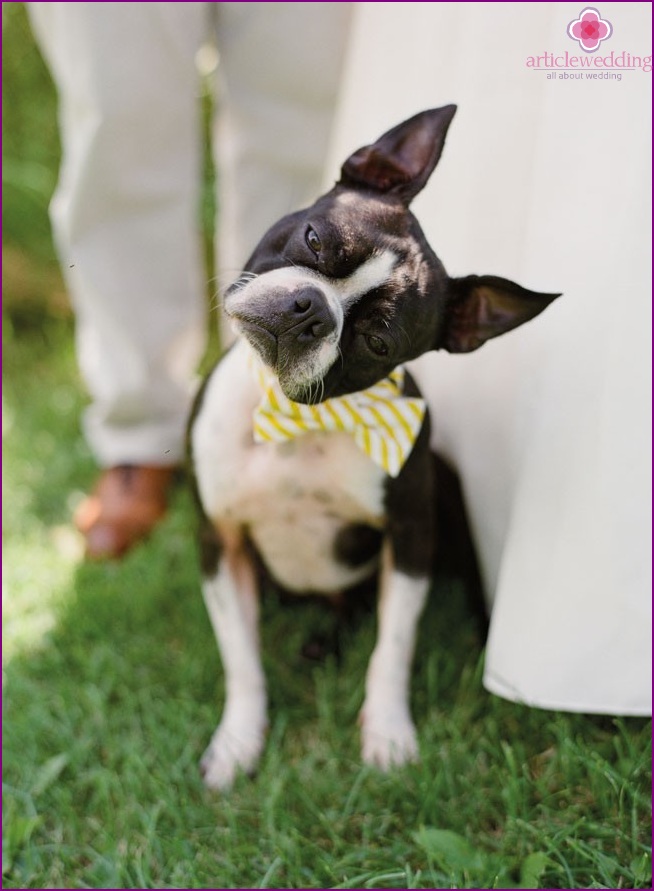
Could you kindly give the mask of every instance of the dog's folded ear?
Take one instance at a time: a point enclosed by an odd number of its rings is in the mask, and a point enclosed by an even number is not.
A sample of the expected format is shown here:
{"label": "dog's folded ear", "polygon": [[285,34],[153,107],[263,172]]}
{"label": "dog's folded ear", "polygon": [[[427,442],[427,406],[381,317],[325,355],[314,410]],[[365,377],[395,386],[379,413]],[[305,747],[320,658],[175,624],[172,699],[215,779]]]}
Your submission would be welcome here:
{"label": "dog's folded ear", "polygon": [[449,296],[444,325],[434,348],[446,350],[453,353],[463,353],[475,350],[489,340],[515,328],[535,317],[560,295],[533,292],[503,278],[492,276],[469,276],[450,280]]}
{"label": "dog's folded ear", "polygon": [[440,158],[449,126],[456,111],[455,104],[422,112],[391,129],[371,145],[359,149],[346,160],[341,171],[341,184],[351,187],[361,187],[397,196],[408,205],[424,186]]}

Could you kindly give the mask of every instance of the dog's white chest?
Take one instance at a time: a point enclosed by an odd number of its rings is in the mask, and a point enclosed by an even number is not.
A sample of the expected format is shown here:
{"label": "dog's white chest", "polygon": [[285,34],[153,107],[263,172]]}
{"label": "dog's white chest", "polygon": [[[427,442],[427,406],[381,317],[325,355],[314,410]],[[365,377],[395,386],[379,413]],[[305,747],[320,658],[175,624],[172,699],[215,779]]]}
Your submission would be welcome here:
{"label": "dog's white chest", "polygon": [[335,548],[339,533],[349,524],[363,524],[380,528],[383,522],[383,473],[356,445],[351,435],[344,433],[308,433],[283,443],[254,444],[251,418],[260,396],[247,365],[246,352],[239,343],[224,359],[209,382],[193,431],[193,446],[198,486],[206,514],[216,523],[245,527],[273,576],[289,591],[333,592],[355,584],[371,572],[370,562],[353,566],[339,560]]}

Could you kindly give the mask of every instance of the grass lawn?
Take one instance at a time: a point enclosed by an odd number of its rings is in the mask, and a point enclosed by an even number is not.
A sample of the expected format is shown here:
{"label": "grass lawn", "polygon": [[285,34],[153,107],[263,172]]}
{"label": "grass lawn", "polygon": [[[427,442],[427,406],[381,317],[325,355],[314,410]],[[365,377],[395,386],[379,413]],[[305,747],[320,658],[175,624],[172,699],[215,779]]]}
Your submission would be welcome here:
{"label": "grass lawn", "polygon": [[362,699],[365,667],[374,642],[374,616],[345,631],[341,659],[308,664],[299,652],[311,629],[324,626],[326,615],[313,605],[294,610],[270,597],[264,601],[262,628],[271,704],[270,738],[257,778],[241,778],[227,797],[206,793],[196,765],[217,721],[224,693],[219,658],[200,593],[190,500],[182,484],[168,517],[149,542],[116,565],[85,565],[69,519],[73,507],[94,476],[93,462],[78,428],[84,397],[73,357],[72,326],[45,229],[44,207],[52,185],[55,148],[29,136],[54,132],[52,93],[29,40],[21,4],[5,4],[5,72],[13,77],[12,99],[28,90],[35,117],[25,122],[15,107],[7,111],[8,202],[6,208],[3,429],[4,443],[3,887],[8,888],[643,888],[651,886],[651,723],[645,720],[590,717],[528,709],[491,696],[481,688],[482,651],[457,580],[437,579],[419,638],[412,700],[422,751],[421,763],[386,776],[360,764],[356,718]]}

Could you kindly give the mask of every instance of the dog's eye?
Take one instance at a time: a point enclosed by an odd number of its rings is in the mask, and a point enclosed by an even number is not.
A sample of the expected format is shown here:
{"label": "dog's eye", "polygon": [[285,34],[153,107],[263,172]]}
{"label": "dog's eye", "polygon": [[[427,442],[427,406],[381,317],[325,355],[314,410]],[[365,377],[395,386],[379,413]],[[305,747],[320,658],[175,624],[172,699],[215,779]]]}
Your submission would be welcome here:
{"label": "dog's eye", "polygon": [[305,234],[305,240],[307,245],[311,250],[311,251],[317,255],[321,250],[322,246],[321,239],[312,227],[309,226]]}
{"label": "dog's eye", "polygon": [[368,347],[375,355],[382,356],[387,356],[389,351],[387,345],[381,337],[374,335],[366,335],[366,342]]}

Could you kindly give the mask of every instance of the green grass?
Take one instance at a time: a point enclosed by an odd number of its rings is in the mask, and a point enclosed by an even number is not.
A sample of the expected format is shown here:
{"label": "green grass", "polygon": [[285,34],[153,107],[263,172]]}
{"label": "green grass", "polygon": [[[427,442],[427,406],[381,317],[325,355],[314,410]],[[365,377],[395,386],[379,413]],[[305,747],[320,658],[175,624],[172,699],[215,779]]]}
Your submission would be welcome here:
{"label": "green grass", "polygon": [[[230,796],[210,795],[201,784],[197,763],[218,718],[223,692],[219,658],[200,595],[190,498],[182,485],[167,519],[147,544],[116,565],[86,565],[80,558],[80,544],[69,524],[72,508],[94,476],[94,464],[78,428],[84,398],[72,353],[72,326],[47,237],[46,188],[31,201],[7,206],[4,327],[4,653],[3,884],[5,888],[470,887],[642,888],[651,886],[651,726],[645,720],[597,718],[527,709],[490,696],[481,686],[482,655],[458,583],[439,578],[420,633],[412,698],[422,750],[422,763],[386,776],[360,764],[356,718],[362,700],[365,666],[375,638],[372,615],[345,632],[342,660],[308,665],[299,652],[311,629],[325,625],[325,614],[313,606],[294,609],[267,597],[262,610],[265,665],[270,684],[271,725],[267,749],[256,779],[240,778]],[[25,135],[5,143],[18,193],[31,189],[32,159],[45,166],[51,188],[55,156],[52,90],[30,42],[21,4],[4,4],[5,73],[10,75],[5,127]]]}
{"label": "green grass", "polygon": [[78,489],[92,478],[93,465],[77,428],[82,400],[73,362],[69,324],[47,319],[40,330],[12,334],[6,342],[5,543],[4,886],[8,888],[85,887],[165,888],[258,887],[510,887],[647,887],[650,883],[649,725],[646,721],[604,719],[531,710],[493,698],[481,688],[481,653],[457,583],[439,580],[420,632],[413,697],[423,755],[421,764],[386,776],[360,765],[356,719],[362,698],[365,667],[375,637],[372,615],[346,632],[341,663],[307,664],[299,652],[309,631],[326,620],[321,609],[285,607],[269,597],[264,603],[263,636],[271,699],[271,737],[257,778],[241,778],[230,796],[210,795],[202,787],[196,764],[215,724],[223,696],[219,659],[200,594],[189,497],[182,487],[168,519],[149,542],[118,565],[100,566],[81,563],[68,517]]}

